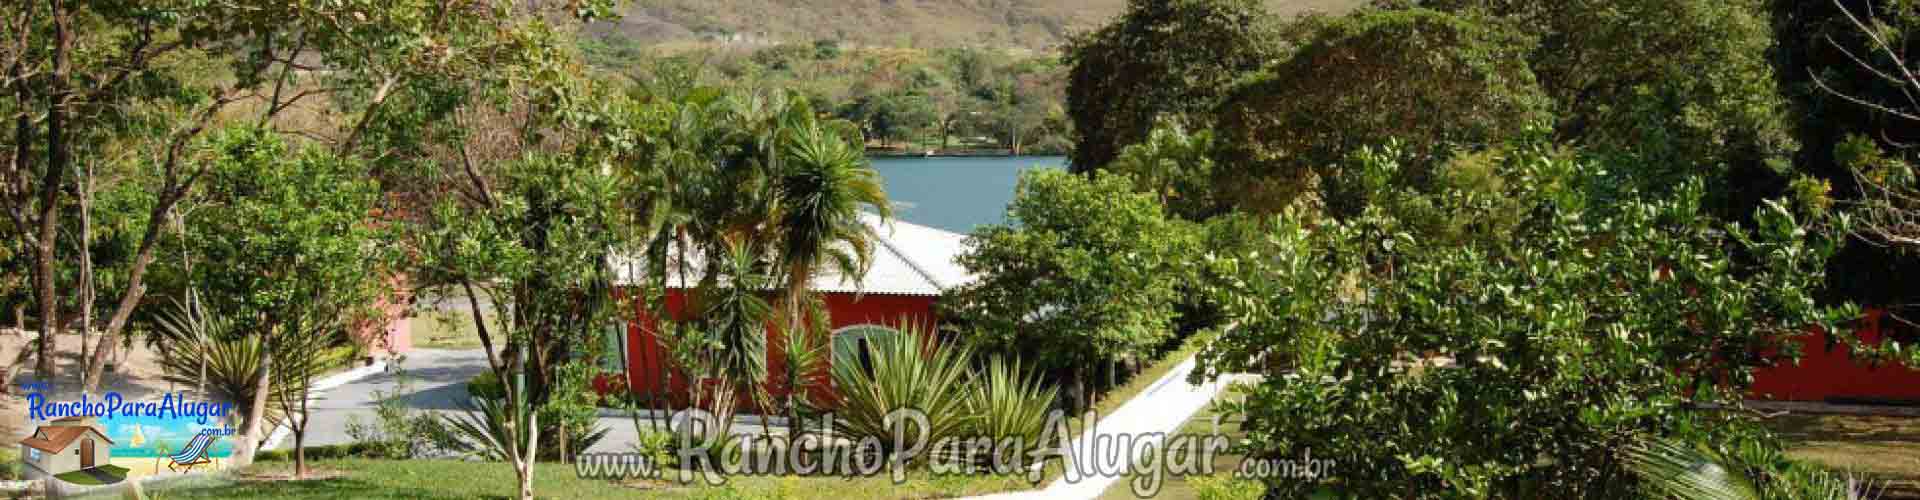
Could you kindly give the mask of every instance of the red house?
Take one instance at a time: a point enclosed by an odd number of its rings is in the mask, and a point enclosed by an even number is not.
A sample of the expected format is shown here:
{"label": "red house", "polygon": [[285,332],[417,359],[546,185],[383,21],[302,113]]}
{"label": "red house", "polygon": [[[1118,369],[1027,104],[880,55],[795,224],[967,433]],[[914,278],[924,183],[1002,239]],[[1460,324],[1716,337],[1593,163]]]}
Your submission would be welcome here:
{"label": "red house", "polygon": [[[1823,401],[1839,403],[1897,403],[1920,402],[1920,371],[1893,364],[1870,364],[1853,358],[1849,348],[1843,343],[1829,341],[1827,332],[1817,330],[1799,339],[1803,356],[1798,364],[1787,364],[1760,370],[1755,373],[1751,394],[1756,400]],[[1865,344],[1879,344],[1894,330],[1884,310],[1868,309],[1855,327],[1855,334]]]}
{"label": "red house", "polygon": [[[878,235],[869,270],[862,276],[846,276],[822,271],[812,279],[811,289],[822,297],[832,330],[830,363],[848,362],[847,357],[859,355],[858,345],[877,335],[896,335],[901,324],[919,325],[924,332],[932,332],[938,319],[934,306],[948,289],[971,282],[973,277],[954,260],[962,251],[964,235],[863,213],[862,220]],[[625,334],[611,336],[620,342],[610,350],[619,353],[618,368],[624,373],[626,386],[634,394],[667,394],[673,405],[683,405],[689,382],[685,374],[672,367],[659,334],[657,319],[651,316],[640,299],[633,299],[637,319],[627,324]],[[689,264],[689,275],[669,275],[665,310],[676,318],[685,318],[686,290],[699,278],[698,264]],[[638,260],[620,259],[615,263],[619,277],[615,284],[621,297],[639,297],[636,287],[645,285]],[[780,362],[780,331],[769,324],[767,361],[770,379],[782,379],[786,369]],[[815,396],[831,395],[823,387]],[[774,386],[775,395],[783,390]]]}

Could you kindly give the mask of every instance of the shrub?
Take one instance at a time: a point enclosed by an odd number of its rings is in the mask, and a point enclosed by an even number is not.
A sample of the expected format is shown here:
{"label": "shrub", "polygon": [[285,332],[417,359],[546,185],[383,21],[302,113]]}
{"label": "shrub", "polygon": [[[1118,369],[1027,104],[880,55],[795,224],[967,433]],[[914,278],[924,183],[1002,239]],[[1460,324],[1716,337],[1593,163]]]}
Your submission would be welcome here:
{"label": "shrub", "polygon": [[[1617,498],[1633,493],[1637,483],[1618,458],[1638,435],[1712,440],[1744,426],[1734,414],[1693,410],[1702,404],[1739,405],[1756,369],[1792,357],[1796,339],[1814,324],[1831,330],[1852,312],[1816,302],[1835,239],[1806,226],[1820,215],[1786,203],[1771,203],[1748,225],[1723,224],[1705,214],[1701,181],[1676,187],[1674,197],[1649,197],[1625,188],[1616,176],[1634,166],[1600,166],[1525,143],[1504,155],[1495,172],[1508,180],[1494,196],[1471,196],[1445,187],[1431,194],[1395,186],[1395,155],[1356,154],[1370,192],[1362,214],[1348,219],[1277,218],[1264,249],[1209,263],[1233,276],[1221,299],[1239,324],[1208,347],[1201,362],[1227,371],[1260,370],[1277,360],[1292,362],[1292,373],[1271,372],[1236,409],[1245,414],[1251,456],[1286,457],[1308,453],[1337,461],[1336,487],[1355,497]],[[1278,480],[1268,483],[1278,497],[1304,496],[1322,484]],[[1433,231],[1412,222],[1425,219],[1477,221],[1457,230]],[[1518,220],[1494,221],[1496,212],[1516,214]]]}
{"label": "shrub", "polygon": [[991,437],[994,444],[1008,438],[1016,438],[1025,446],[1018,450],[1004,450],[1010,452],[1024,452],[1040,446],[1052,405],[1057,395],[1057,389],[1042,383],[1031,373],[1023,369],[1019,362],[994,357],[968,389],[968,411],[972,418],[968,427],[970,437]]}
{"label": "shrub", "polygon": [[1256,500],[1262,498],[1266,490],[1258,481],[1229,477],[1221,477],[1201,476],[1188,479],[1195,491],[1195,497],[1199,500]]}
{"label": "shrub", "polygon": [[469,380],[467,387],[470,397],[486,399],[505,399],[505,386],[493,372],[487,370]]}
{"label": "shrub", "polygon": [[419,411],[407,406],[404,396],[413,392],[411,378],[404,372],[399,372],[393,392],[375,391],[372,396],[376,401],[374,421],[370,423],[363,421],[357,416],[349,416],[345,427],[356,448],[362,450],[369,456],[396,459],[422,458],[456,448],[456,441],[450,432],[434,414]]}
{"label": "shrub", "polygon": [[[832,377],[841,399],[835,422],[836,430],[857,441],[867,437],[877,438],[885,447],[894,445],[890,424],[903,425],[889,421],[889,415],[900,410],[913,410],[926,417],[924,433],[926,441],[904,444],[909,448],[925,449],[942,438],[954,435],[968,426],[966,380],[969,375],[968,366],[969,352],[962,348],[936,348],[931,346],[924,329],[911,323],[900,328],[900,334],[875,338],[868,345],[871,362],[869,367],[858,363],[835,363],[831,369]],[[907,435],[917,435],[923,430],[908,426]]]}

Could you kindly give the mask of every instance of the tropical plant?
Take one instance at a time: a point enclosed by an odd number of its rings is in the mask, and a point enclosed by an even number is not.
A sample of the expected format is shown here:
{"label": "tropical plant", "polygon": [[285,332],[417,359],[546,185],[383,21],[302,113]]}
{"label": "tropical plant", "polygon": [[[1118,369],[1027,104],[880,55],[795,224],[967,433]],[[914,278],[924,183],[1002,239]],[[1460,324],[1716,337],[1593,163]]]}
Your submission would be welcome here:
{"label": "tropical plant", "polygon": [[973,419],[967,427],[969,438],[988,437],[996,444],[1012,438],[1021,446],[1017,449],[995,449],[999,452],[1023,454],[1046,445],[1042,442],[1057,394],[1056,388],[1046,384],[1022,367],[1019,361],[996,356],[990,359],[968,388],[967,412]]}
{"label": "tropical plant", "polygon": [[1776,449],[1749,446],[1730,454],[1668,438],[1647,438],[1626,451],[1627,467],[1640,479],[1647,493],[1655,497],[1676,500],[1874,500],[1882,494],[1872,482],[1846,474],[1839,474],[1802,463],[1785,460]]}
{"label": "tropical plant", "polygon": [[[969,351],[962,347],[932,345],[929,332],[925,328],[910,323],[901,325],[898,335],[875,337],[866,344],[870,363],[836,363],[830,368],[839,402],[834,429],[857,441],[866,438],[877,439],[892,452],[930,449],[932,444],[965,430],[972,424],[968,409]],[[895,429],[901,429],[905,436],[921,436],[920,440],[894,444]],[[906,450],[889,448],[896,444],[906,446]]]}
{"label": "tropical plant", "polygon": [[883,219],[890,216],[891,210],[878,175],[871,167],[857,139],[858,131],[834,130],[830,123],[808,120],[786,132],[781,150],[786,159],[777,171],[776,198],[774,222],[780,243],[776,258],[785,272],[786,290],[784,300],[788,307],[788,326],[790,331],[799,330],[803,322],[801,306],[811,303],[806,296],[818,269],[826,265],[843,277],[863,276],[868,269],[877,236],[863,218],[863,209]]}
{"label": "tropical plant", "polygon": [[[198,387],[212,397],[231,402],[250,401],[257,392],[263,354],[267,349],[262,337],[270,334],[282,340],[274,343],[267,358],[280,368],[268,382],[268,397],[275,401],[292,401],[305,397],[310,378],[294,375],[347,364],[355,352],[338,330],[307,331],[294,334],[279,332],[256,334],[240,323],[222,315],[209,314],[192,293],[188,299],[174,301],[174,308],[157,314],[160,363],[168,381],[186,386]],[[268,414],[260,416],[276,425],[284,419],[284,408],[268,407]]]}
{"label": "tropical plant", "polygon": [[538,444],[538,411],[527,396],[524,382],[510,384],[511,397],[499,399],[471,398],[466,402],[464,414],[440,416],[458,439],[460,451],[491,461],[515,461],[530,460],[530,450]]}
{"label": "tropical plant", "polygon": [[[823,332],[831,331],[825,314],[812,314],[813,321],[797,330],[782,331],[778,352],[784,369],[773,383],[778,397],[771,398],[773,405],[766,407],[770,411],[785,415],[789,422],[801,422],[803,417],[821,406],[821,402],[815,400],[812,393],[814,389],[830,381],[831,373],[827,371],[831,353]],[[810,310],[821,310],[820,304],[809,304]]]}
{"label": "tropical plant", "polygon": [[1154,195],[1166,212],[1193,221],[1200,221],[1219,214],[1227,208],[1217,199],[1216,188],[1213,133],[1207,130],[1191,131],[1177,120],[1163,117],[1143,141],[1122,148],[1113,162],[1106,166],[1107,170],[1126,175],[1135,181],[1136,190]]}

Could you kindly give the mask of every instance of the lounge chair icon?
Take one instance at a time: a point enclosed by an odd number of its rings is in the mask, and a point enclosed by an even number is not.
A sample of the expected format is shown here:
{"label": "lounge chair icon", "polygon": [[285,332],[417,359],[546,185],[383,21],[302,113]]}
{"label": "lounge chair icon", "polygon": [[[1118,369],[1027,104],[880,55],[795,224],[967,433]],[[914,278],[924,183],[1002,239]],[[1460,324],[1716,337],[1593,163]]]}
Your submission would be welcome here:
{"label": "lounge chair icon", "polygon": [[168,468],[175,472],[190,472],[193,467],[212,463],[208,453],[215,438],[210,430],[205,430],[195,435],[181,451],[169,457],[170,461]]}

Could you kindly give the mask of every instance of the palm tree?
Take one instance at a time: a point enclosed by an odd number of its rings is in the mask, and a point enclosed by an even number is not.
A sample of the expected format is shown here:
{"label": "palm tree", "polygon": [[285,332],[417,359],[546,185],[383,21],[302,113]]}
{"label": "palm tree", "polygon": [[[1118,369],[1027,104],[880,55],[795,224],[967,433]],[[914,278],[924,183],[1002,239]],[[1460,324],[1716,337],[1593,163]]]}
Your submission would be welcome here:
{"label": "palm tree", "polygon": [[835,130],[834,124],[808,120],[789,131],[782,144],[784,163],[777,180],[777,216],[775,232],[780,235],[777,259],[786,276],[786,288],[783,299],[788,306],[790,331],[798,331],[802,322],[800,307],[804,300],[810,280],[821,266],[829,266],[842,276],[855,277],[862,275],[869,268],[876,234],[862,219],[862,210],[870,210],[884,219],[892,215],[881,181],[855,140],[847,137],[845,129]]}

